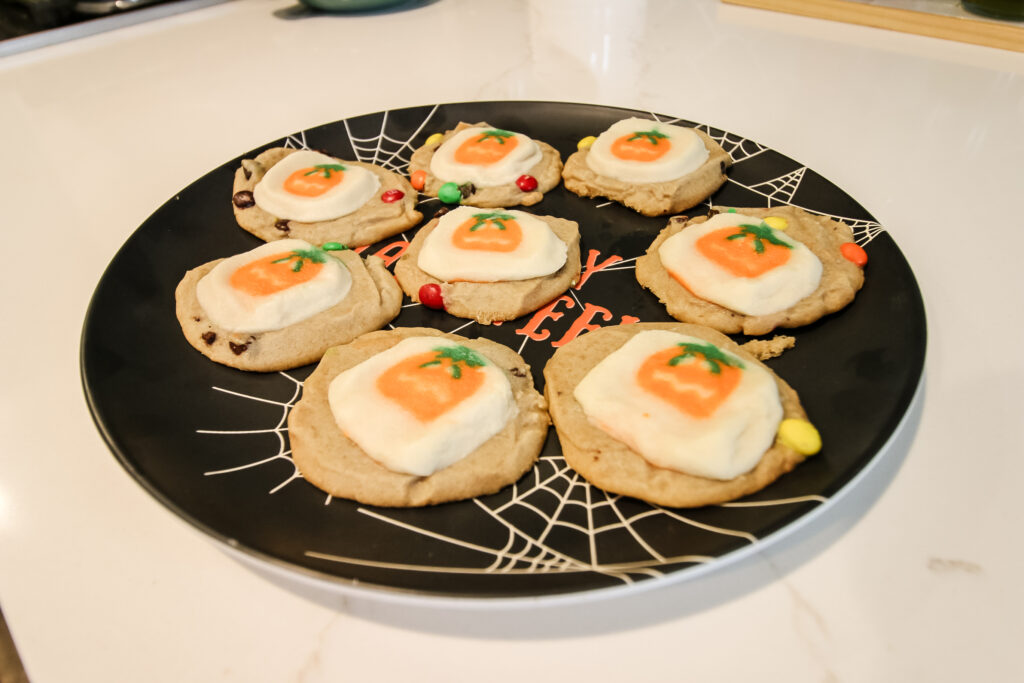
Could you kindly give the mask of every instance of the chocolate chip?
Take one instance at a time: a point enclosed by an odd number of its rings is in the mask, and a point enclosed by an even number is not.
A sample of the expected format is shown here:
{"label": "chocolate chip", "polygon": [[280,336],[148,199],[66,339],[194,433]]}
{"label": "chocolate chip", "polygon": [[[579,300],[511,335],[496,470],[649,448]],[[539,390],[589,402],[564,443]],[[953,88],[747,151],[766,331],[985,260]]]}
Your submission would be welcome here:
{"label": "chocolate chip", "polygon": [[434,218],[438,218],[446,214],[450,211],[450,209],[446,207],[440,207],[434,215]]}
{"label": "chocolate chip", "polygon": [[282,219],[275,222],[274,227],[278,230],[284,232],[289,232],[290,228],[289,221],[285,219]]}
{"label": "chocolate chip", "polygon": [[522,369],[517,367],[513,367],[510,371],[511,374],[517,377],[526,377],[526,372]]}
{"label": "chocolate chip", "polygon": [[248,347],[248,343],[242,344],[237,344],[233,342],[229,341],[228,344],[231,350],[235,355],[239,355],[246,351]]}
{"label": "chocolate chip", "polygon": [[201,317],[197,316],[193,316],[193,320],[196,322],[200,322],[201,321]]}
{"label": "chocolate chip", "polygon": [[458,188],[463,199],[465,199],[477,191],[475,187],[472,183],[464,183],[466,184],[459,185]]}
{"label": "chocolate chip", "polygon": [[251,179],[252,173],[245,165],[242,165],[242,169],[244,177],[247,180]]}
{"label": "chocolate chip", "polygon": [[252,208],[255,204],[255,200],[252,192],[247,190],[236,192],[232,199],[235,206],[241,209]]}
{"label": "chocolate chip", "polygon": [[216,333],[212,332],[213,331],[209,331],[202,334],[201,339],[208,345],[212,345],[216,341],[217,337]]}
{"label": "chocolate chip", "polygon": [[717,209],[713,208],[710,208],[707,215],[707,218],[711,219],[710,218],[722,212]]}

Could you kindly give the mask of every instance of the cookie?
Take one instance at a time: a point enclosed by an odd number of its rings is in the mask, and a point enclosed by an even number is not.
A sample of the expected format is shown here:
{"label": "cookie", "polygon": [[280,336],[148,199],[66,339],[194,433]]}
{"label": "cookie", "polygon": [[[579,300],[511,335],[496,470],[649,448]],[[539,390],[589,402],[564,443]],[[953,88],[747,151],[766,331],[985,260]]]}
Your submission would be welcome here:
{"label": "cookie", "polygon": [[733,164],[730,155],[713,139],[703,131],[650,120],[633,118],[617,122],[595,139],[589,146],[585,145],[566,160],[562,176],[566,189],[583,197],[605,197],[620,203],[646,216],[658,216],[680,212],[698,204],[716,191],[726,180],[725,170]]}
{"label": "cookie", "polygon": [[[486,324],[496,321],[511,320],[536,310],[559,296],[578,281],[581,269],[579,245],[580,235],[576,222],[549,216],[536,216],[515,210],[493,211],[463,206],[436,218],[419,230],[406,252],[396,263],[395,275],[402,289],[416,302],[431,295],[422,288],[432,285],[444,308],[450,314]],[[436,305],[436,301],[428,301],[427,305]]]}
{"label": "cookie", "polygon": [[355,161],[343,161],[317,152],[284,148],[272,148],[251,159],[243,159],[235,174],[232,203],[236,220],[242,228],[266,241],[294,238],[317,244],[336,242],[352,247],[368,245],[402,232],[418,223],[423,217],[416,207],[418,196],[405,178],[379,166]]}
{"label": "cookie", "polygon": [[[234,258],[214,260],[187,272],[175,290],[176,316],[189,344],[211,360],[237,369],[264,372],[286,370],[318,361],[329,347],[350,341],[362,333],[379,329],[399,314],[403,294],[380,258],[372,255],[365,260],[349,250],[326,253],[300,240],[271,242]],[[245,290],[240,294],[231,294],[237,284]]]}
{"label": "cookie", "polygon": [[[545,193],[558,185],[562,168],[561,156],[552,146],[522,134],[496,128],[485,122],[470,124],[461,121],[453,130],[433,136],[412,154],[408,169],[422,193],[432,197],[440,197],[447,203],[458,203],[485,208],[500,208],[520,205],[528,207],[541,201]],[[448,197],[446,192],[455,192],[454,196]],[[445,194],[440,190],[447,184]]]}
{"label": "cookie", "polygon": [[[557,350],[544,369],[550,413],[567,463],[592,484],[604,490],[671,507],[694,507],[733,500],[760,490],[794,468],[815,448],[789,446],[776,433],[784,425],[816,435],[793,389],[750,354],[722,334],[704,327],[679,323],[641,323],[593,330]],[[627,359],[623,368],[637,362],[639,369],[621,375],[592,372],[616,352]],[[632,428],[632,419],[641,421],[641,428]],[[601,393],[601,387],[611,387],[606,395]],[[580,398],[588,404],[588,415]]]}
{"label": "cookie", "polygon": [[[708,326],[723,332],[763,335],[778,327],[792,328],[807,325],[850,304],[865,281],[862,267],[849,258],[852,252],[864,253],[853,241],[852,229],[847,224],[788,205],[768,208],[713,209],[714,217],[673,217],[636,264],[635,275],[640,284],[655,294],[676,320]],[[677,266],[666,268],[666,259]],[[770,225],[785,226],[780,231]]]}
{"label": "cookie", "polygon": [[[535,390],[529,366],[511,349],[486,339],[469,339],[428,328],[400,328],[366,334],[350,343],[330,350],[304,384],[303,396],[290,413],[288,423],[293,460],[306,480],[329,494],[367,504],[395,507],[426,506],[493,493],[512,483],[532,467],[544,443],[549,423],[544,398]],[[474,416],[476,393],[453,404],[455,393],[449,386],[474,380],[475,373],[487,369],[493,385],[507,392],[509,419],[492,426],[487,409],[482,417]],[[411,436],[416,438],[410,443],[460,443],[468,434],[487,438],[464,456],[429,473],[420,468],[426,461],[416,446],[389,440]],[[380,375],[369,365],[400,349],[403,343],[444,349],[422,361],[413,354],[396,363],[388,358]],[[332,405],[356,424],[345,424],[345,430],[361,431],[351,439],[340,425]],[[362,376],[374,382],[368,390],[348,391],[349,386],[357,386]],[[393,458],[388,467],[367,453],[379,450],[381,459]],[[489,426],[497,430],[491,435],[478,433]],[[419,395],[431,397],[426,403],[416,401]],[[359,410],[368,411],[366,416],[354,414]],[[409,454],[407,461],[395,454]],[[447,447],[438,451],[444,459]],[[448,429],[459,435],[448,437]],[[346,405],[345,397],[356,400]],[[441,376],[428,378],[426,372]]]}

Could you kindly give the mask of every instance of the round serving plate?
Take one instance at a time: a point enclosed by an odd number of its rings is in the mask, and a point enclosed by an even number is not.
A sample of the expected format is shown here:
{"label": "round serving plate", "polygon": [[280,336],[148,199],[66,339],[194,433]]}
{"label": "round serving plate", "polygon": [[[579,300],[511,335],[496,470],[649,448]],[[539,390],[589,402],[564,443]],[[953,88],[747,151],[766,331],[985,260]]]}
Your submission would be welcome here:
{"label": "round serving plate", "polygon": [[[291,135],[243,156],[277,146],[318,149],[343,159],[373,162],[405,175],[411,153],[430,136],[466,120],[517,131],[551,144],[566,158],[583,136],[596,135],[618,119],[636,115],[699,128],[719,142],[735,159],[725,186],[690,214],[702,214],[712,205],[769,207],[787,203],[848,222],[869,256],[864,287],[848,308],[793,332],[797,346],[767,363],[794,387],[824,439],[824,450],[761,492],[733,503],[675,510],[604,492],[590,485],[564,463],[553,428],[537,465],[515,484],[493,495],[428,508],[388,509],[332,498],[303,480],[290,458],[286,419],[314,365],[279,373],[247,373],[215,364],[188,346],[174,315],[174,289],[186,271],[205,262],[254,248],[261,242],[236,226],[231,210],[232,179],[242,157],[227,162],[182,190],[147,219],[119,250],[97,286],[84,324],[81,352],[82,384],[94,419],[117,459],[163,505],[221,543],[293,575],[324,579],[341,590],[388,597],[502,601],[610,594],[703,573],[767,544],[818,515],[873,464],[907,412],[922,373],[926,342],[924,307],[913,273],[891,237],[858,202],[814,171],[761,144],[709,126],[647,112],[581,104],[541,102],[478,102],[421,106],[354,117]],[[592,328],[636,321],[672,321],[661,304],[635,281],[633,265],[668,219],[644,217],[615,203],[577,197],[560,186],[527,211],[573,219],[581,225],[583,270],[580,283],[539,313],[488,327],[406,301],[393,327],[426,326],[471,337],[487,337],[521,352],[542,389],[542,368],[555,349]],[[391,265],[405,249],[416,228],[361,251],[382,256]],[[437,199],[420,197],[425,223],[442,205]]]}

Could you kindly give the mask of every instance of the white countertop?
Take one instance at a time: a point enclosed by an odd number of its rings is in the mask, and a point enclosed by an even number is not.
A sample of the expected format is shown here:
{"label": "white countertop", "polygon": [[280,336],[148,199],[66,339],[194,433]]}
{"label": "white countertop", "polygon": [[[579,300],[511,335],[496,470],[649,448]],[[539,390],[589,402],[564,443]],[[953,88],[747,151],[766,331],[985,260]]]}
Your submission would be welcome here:
{"label": "white countertop", "polygon": [[[714,2],[439,0],[376,16],[301,16],[282,0],[230,2],[0,59],[0,129],[4,130],[0,185],[6,232],[36,241],[29,250],[8,250],[3,269],[2,474],[0,478],[0,602],[32,682],[81,681],[575,680],[856,681],[1006,681],[1024,678],[1018,643],[1024,626],[1024,549],[1019,540],[1024,444],[1020,430],[1024,361],[1011,350],[1024,333],[1022,313],[1024,220],[1014,212],[1024,187],[1024,54],[718,4]],[[577,101],[662,112],[732,131],[796,158],[854,196],[889,231],[915,271],[927,308],[929,334],[925,384],[901,437],[853,491],[813,523],[754,556],[693,580],[581,605],[497,611],[402,605],[298,587],[243,565],[151,498],[112,457],[89,416],[79,378],[79,336],[92,290],[120,245],[162,202],[222,162],[276,138],[343,117],[420,104],[497,99]],[[29,287],[44,267],[57,275],[43,287]]]}

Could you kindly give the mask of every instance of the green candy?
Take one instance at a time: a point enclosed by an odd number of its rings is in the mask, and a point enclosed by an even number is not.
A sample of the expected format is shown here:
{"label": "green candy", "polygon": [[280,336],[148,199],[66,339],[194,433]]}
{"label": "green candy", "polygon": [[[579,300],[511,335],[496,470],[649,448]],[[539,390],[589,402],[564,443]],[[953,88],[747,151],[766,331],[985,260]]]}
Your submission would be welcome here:
{"label": "green candy", "polygon": [[338,242],[325,242],[320,248],[326,251],[334,251],[347,250],[348,247]]}
{"label": "green candy", "polygon": [[446,182],[439,188],[438,197],[442,202],[449,204],[456,204],[461,202],[462,194],[457,184],[453,182]]}

